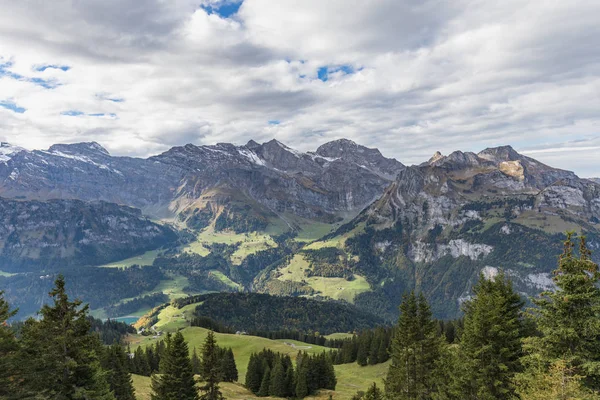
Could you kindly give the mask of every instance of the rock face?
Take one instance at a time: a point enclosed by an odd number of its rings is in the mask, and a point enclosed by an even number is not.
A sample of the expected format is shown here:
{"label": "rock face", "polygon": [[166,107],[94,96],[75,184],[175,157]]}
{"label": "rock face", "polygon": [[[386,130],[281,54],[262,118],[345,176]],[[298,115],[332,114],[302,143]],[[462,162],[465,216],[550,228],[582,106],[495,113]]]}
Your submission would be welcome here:
{"label": "rock face", "polygon": [[139,210],[106,202],[84,202],[77,200],[19,201],[0,199],[0,270],[15,272],[31,270],[50,270],[57,267],[94,265],[124,259],[161,246],[173,243],[177,237],[176,233],[169,228],[152,222],[143,216]]}
{"label": "rock face", "polygon": [[[26,151],[3,145],[2,160],[0,164],[0,197],[44,200],[56,199],[102,200],[141,208],[145,214],[159,217],[178,214],[186,221],[209,209],[216,216],[224,209],[223,205],[233,201],[249,204],[256,213],[272,216],[288,213],[331,222],[338,219],[340,214],[358,212],[381,194],[404,167],[400,162],[383,157],[378,150],[367,148],[346,140],[332,142],[322,146],[314,153],[300,153],[275,140],[261,144],[251,141],[244,147],[224,143],[211,146],[188,145],[174,148],[164,153],[148,159],[113,157],[97,143],[83,143],[67,145],[54,145],[46,151]],[[213,200],[216,192],[218,200]]]}
{"label": "rock face", "polygon": [[584,232],[597,260],[600,259],[600,184],[590,179],[581,179],[571,172],[553,168],[518,153],[508,145],[475,153],[457,151],[445,156],[438,152],[428,162],[403,169],[379,199],[337,233],[349,237],[344,246],[348,259],[357,261],[352,267],[356,273],[367,277],[373,291],[356,296],[356,303],[372,309],[377,304],[393,304],[387,311],[379,308],[373,311],[393,314],[397,302],[394,293],[415,289],[422,291],[428,296],[438,317],[458,316],[460,303],[471,295],[470,289],[481,273],[489,274],[503,270],[510,275],[519,291],[532,295],[553,285],[550,277],[560,253],[564,231],[571,230]]}

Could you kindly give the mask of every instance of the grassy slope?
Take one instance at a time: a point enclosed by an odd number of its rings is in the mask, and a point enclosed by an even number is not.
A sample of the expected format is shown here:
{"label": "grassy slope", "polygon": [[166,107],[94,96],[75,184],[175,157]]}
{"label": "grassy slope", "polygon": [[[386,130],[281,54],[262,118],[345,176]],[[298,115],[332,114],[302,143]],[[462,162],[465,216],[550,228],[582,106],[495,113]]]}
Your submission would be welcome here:
{"label": "grassy slope", "polygon": [[[387,372],[389,366],[389,362],[373,366],[360,367],[356,363],[339,365],[335,366],[336,375],[338,382],[335,391],[321,391],[315,396],[307,397],[307,399],[328,399],[330,394],[333,399],[345,400],[350,398],[360,390],[365,391],[375,381],[379,387],[383,387],[383,379]],[[260,399],[249,391],[240,383],[222,383],[220,386],[225,398],[235,400]],[[151,378],[137,375],[133,375],[133,383],[136,390],[136,396],[138,400],[149,400],[151,391],[150,386]],[[243,375],[240,376],[243,381]]]}
{"label": "grassy slope", "polygon": [[[279,340],[272,340],[255,336],[214,333],[219,346],[232,348],[235,357],[240,379],[240,384],[223,384],[223,391],[227,399],[254,399],[255,397],[242,386],[244,381],[250,354],[266,348],[289,355],[294,359],[300,350],[313,354],[332,349],[287,339]],[[338,383],[336,391],[332,392],[324,391],[315,398],[324,399],[331,393],[335,399],[348,399],[359,390],[365,390],[373,382],[382,383],[381,379],[387,373],[388,363],[374,366],[360,367],[356,364],[347,364],[335,366]],[[194,347],[200,349],[208,333],[207,329],[196,327],[189,327],[187,321],[193,314],[195,307],[199,304],[191,304],[179,309],[169,306],[162,310],[158,316],[157,329],[169,332],[181,330],[189,346],[191,352]],[[150,378],[134,376],[134,383],[139,399],[149,399]],[[149,336],[132,335],[127,338],[133,350],[140,346],[154,344],[157,340]],[[344,333],[329,335],[336,338],[348,337],[351,335]]]}
{"label": "grassy slope", "polygon": [[[379,387],[383,387],[383,379],[386,374],[390,362],[383,364],[361,367],[356,364],[347,364],[335,366],[336,374],[338,381],[335,391],[322,391],[315,396],[307,397],[307,399],[328,399],[331,393],[332,398],[342,400],[351,399],[354,394],[360,390],[365,391],[375,381]],[[241,400],[260,399],[238,383],[221,383],[221,389],[226,399]],[[151,378],[137,375],[133,375],[133,383],[136,390],[136,396],[138,400],[149,400],[151,391],[150,386]]]}
{"label": "grassy slope", "polygon": [[120,268],[129,267],[133,265],[147,266],[152,265],[157,256],[160,251],[158,250],[153,250],[145,253],[139,256],[135,256],[127,259],[112,263],[99,266],[101,267],[112,268]]}
{"label": "grassy slope", "polygon": [[303,254],[296,254],[291,260],[289,265],[281,269],[281,275],[278,279],[285,281],[304,281],[320,295],[329,297],[338,300],[345,300],[349,302],[353,302],[355,296],[360,293],[370,290],[370,286],[364,277],[355,274],[355,280],[349,281],[343,278],[338,278],[332,277],[328,278],[315,276],[307,277],[304,270],[310,267]]}

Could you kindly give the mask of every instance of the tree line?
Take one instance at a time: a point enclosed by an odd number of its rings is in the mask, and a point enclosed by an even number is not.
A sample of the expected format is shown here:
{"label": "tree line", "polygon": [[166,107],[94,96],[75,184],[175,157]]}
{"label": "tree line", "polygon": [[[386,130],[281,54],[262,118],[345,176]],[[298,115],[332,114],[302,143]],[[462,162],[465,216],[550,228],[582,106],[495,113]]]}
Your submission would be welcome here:
{"label": "tree line", "polygon": [[330,355],[324,352],[316,355],[310,355],[305,352],[299,352],[296,358],[296,366],[295,370],[290,356],[277,353],[264,348],[261,352],[251,354],[246,375],[246,387],[256,395],[260,397],[265,397],[269,396],[300,399],[315,393],[320,389],[335,390],[337,380]]}
{"label": "tree line", "polygon": [[[223,398],[217,383],[225,381],[237,381],[238,374],[232,349],[217,347],[213,332],[209,332],[199,357],[195,349],[191,356],[181,331],[173,335],[167,334],[165,339],[143,349],[139,346],[133,353],[116,340],[109,346],[103,344],[99,334],[110,332],[107,338],[123,333],[129,333],[129,328],[122,329],[124,324],[110,321],[104,323],[88,316],[89,307],[78,300],[70,301],[66,292],[64,276],[59,275],[50,294],[52,304],[43,306],[37,319],[29,318],[16,329],[7,322],[18,312],[11,309],[0,291],[0,398],[4,399],[69,400],[81,399],[108,400],[136,400],[131,373],[152,376],[152,400],[159,400],[217,400]],[[199,375],[200,381],[196,381],[194,375]]]}
{"label": "tree line", "polygon": [[[171,335],[167,334],[164,340],[160,340],[155,343],[144,347],[138,346],[133,353],[128,345],[127,352],[130,355],[128,364],[130,372],[137,375],[148,376],[165,372],[161,369],[165,364],[163,360],[168,352],[169,345],[172,339]],[[230,348],[221,348],[215,344],[216,362],[218,364],[219,376],[221,382],[234,382],[238,380],[238,373],[232,349]],[[201,368],[202,362],[195,347],[190,358],[193,374],[198,375],[201,373]]]}
{"label": "tree line", "polygon": [[451,345],[440,335],[429,306],[424,297],[413,292],[405,296],[400,308],[401,312],[391,346],[391,364],[385,380],[384,391],[374,385],[365,393],[357,393],[355,399],[460,400],[516,399],[529,400],[553,399],[560,400],[591,400],[600,398],[600,290],[598,286],[600,275],[598,265],[593,262],[584,238],[580,238],[579,251],[575,251],[573,236],[569,233],[553,279],[557,290],[544,292],[533,300],[535,307],[523,310],[524,302],[514,290],[510,279],[502,273],[488,280],[482,275],[473,289],[473,297],[463,304],[464,320],[460,334]]}

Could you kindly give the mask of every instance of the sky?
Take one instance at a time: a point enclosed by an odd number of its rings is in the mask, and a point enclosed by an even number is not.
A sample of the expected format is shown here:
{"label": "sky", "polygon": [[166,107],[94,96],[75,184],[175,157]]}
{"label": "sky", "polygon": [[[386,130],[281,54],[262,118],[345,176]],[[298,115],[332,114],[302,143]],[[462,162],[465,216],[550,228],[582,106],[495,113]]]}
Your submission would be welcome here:
{"label": "sky", "polygon": [[175,145],[227,142],[242,144],[251,139],[261,142],[275,138],[298,150],[313,150],[324,142],[346,137],[408,164],[424,162],[436,151],[447,154],[455,150],[472,151],[509,144],[521,152],[553,166],[572,170],[584,178],[600,175],[600,1],[588,0],[361,0],[103,0],[0,0],[0,140],[28,148],[46,148],[53,144],[96,140],[115,155],[146,156],[159,153]]}

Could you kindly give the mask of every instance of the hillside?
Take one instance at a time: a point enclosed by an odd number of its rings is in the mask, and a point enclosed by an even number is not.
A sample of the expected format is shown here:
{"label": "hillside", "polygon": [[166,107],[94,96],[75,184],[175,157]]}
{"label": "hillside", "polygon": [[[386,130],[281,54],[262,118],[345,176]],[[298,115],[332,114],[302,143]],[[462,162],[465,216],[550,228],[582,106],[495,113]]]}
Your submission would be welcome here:
{"label": "hillside", "polygon": [[[232,348],[240,378],[239,383],[222,383],[223,392],[227,399],[252,399],[256,397],[242,386],[244,381],[250,354],[258,352],[265,348],[288,355],[295,360],[299,350],[314,354],[325,351],[330,351],[331,349],[287,339],[273,340],[255,336],[245,335],[214,333],[219,346]],[[372,382],[377,382],[380,386],[389,366],[389,362],[370,366],[360,367],[356,363],[336,365],[334,366],[338,383],[334,392],[323,391],[316,396],[308,398],[327,399],[330,394],[335,398],[342,400],[349,399],[359,390],[366,390]],[[207,334],[207,329],[196,327],[188,327],[189,319],[193,316],[195,308],[199,303],[193,303],[180,308],[176,308],[170,305],[160,311],[157,317],[156,327],[164,332],[173,332],[180,329],[189,345],[191,351],[201,348]],[[133,375],[137,395],[139,399],[149,399],[150,389],[149,390],[150,378],[142,376]],[[154,344],[158,339],[151,336],[132,335],[127,338],[133,351],[139,346]]]}
{"label": "hillside", "polygon": [[48,271],[60,267],[97,265],[119,260],[172,244],[177,240],[177,234],[169,227],[157,224],[144,217],[139,210],[106,202],[86,202],[75,200],[29,201],[17,201],[0,198],[0,270],[9,272],[38,271]]}
{"label": "hillside", "polygon": [[264,284],[265,288],[285,278],[287,271],[295,271],[293,281],[303,282],[316,276],[325,279],[336,277],[351,282],[352,277],[365,277],[370,287],[354,296],[355,305],[393,320],[396,315],[401,293],[414,289],[424,292],[431,302],[435,315],[440,318],[451,318],[459,315],[460,303],[470,295],[471,285],[480,273],[493,276],[501,268],[510,275],[522,295],[533,295],[552,286],[550,275],[561,249],[564,231],[573,230],[586,234],[592,248],[600,247],[600,185],[589,180],[579,178],[571,172],[555,169],[518,153],[507,146],[485,150],[477,154],[457,152],[444,156],[437,154],[428,162],[405,169],[380,198],[353,220],[325,238],[310,245],[270,274]]}
{"label": "hillside", "polygon": [[254,293],[221,293],[198,296],[193,299],[199,303],[194,312],[194,316],[208,317],[224,325],[236,330],[253,332],[258,331],[295,331],[307,333],[317,332],[324,335],[339,332],[356,331],[375,327],[382,324],[383,320],[375,316],[359,310],[352,305],[328,301],[323,301],[294,297],[283,297]]}
{"label": "hillside", "polygon": [[[177,147],[147,160],[112,156],[97,143],[56,145],[45,151],[29,151],[4,144],[0,169],[0,192],[20,199],[4,200],[19,217],[6,217],[0,270],[15,292],[27,287],[25,302],[39,304],[45,294],[32,277],[14,277],[8,273],[58,266],[98,265],[127,268],[136,264],[156,267],[158,282],[153,288],[130,288],[116,303],[126,305],[112,310],[128,310],[145,303],[137,297],[163,294],[172,299],[192,294],[241,291],[344,301],[393,322],[403,292],[414,290],[425,292],[438,319],[460,316],[460,303],[470,296],[471,286],[480,273],[491,275],[504,268],[524,297],[552,287],[549,273],[561,251],[564,231],[571,230],[587,234],[591,248],[600,247],[600,185],[592,179],[579,179],[574,173],[554,168],[518,153],[508,145],[475,153],[456,151],[446,156],[436,153],[428,162],[408,167],[373,150],[344,139],[328,143],[313,152],[300,153],[275,140],[261,144],[251,141],[242,147],[229,144]],[[112,203],[69,200],[48,200],[57,197],[107,200],[140,207],[142,212]],[[169,217],[160,221],[150,221],[141,214]],[[150,303],[134,311],[137,316],[151,309]],[[171,226],[178,228],[179,240],[174,244]],[[107,303],[94,312],[105,317]],[[124,213],[129,222],[125,224],[115,222]],[[91,186],[86,179],[92,175],[98,184]],[[151,183],[146,181],[152,173],[159,177]],[[35,203],[35,212],[24,212]],[[109,274],[94,272],[99,279]]]}

